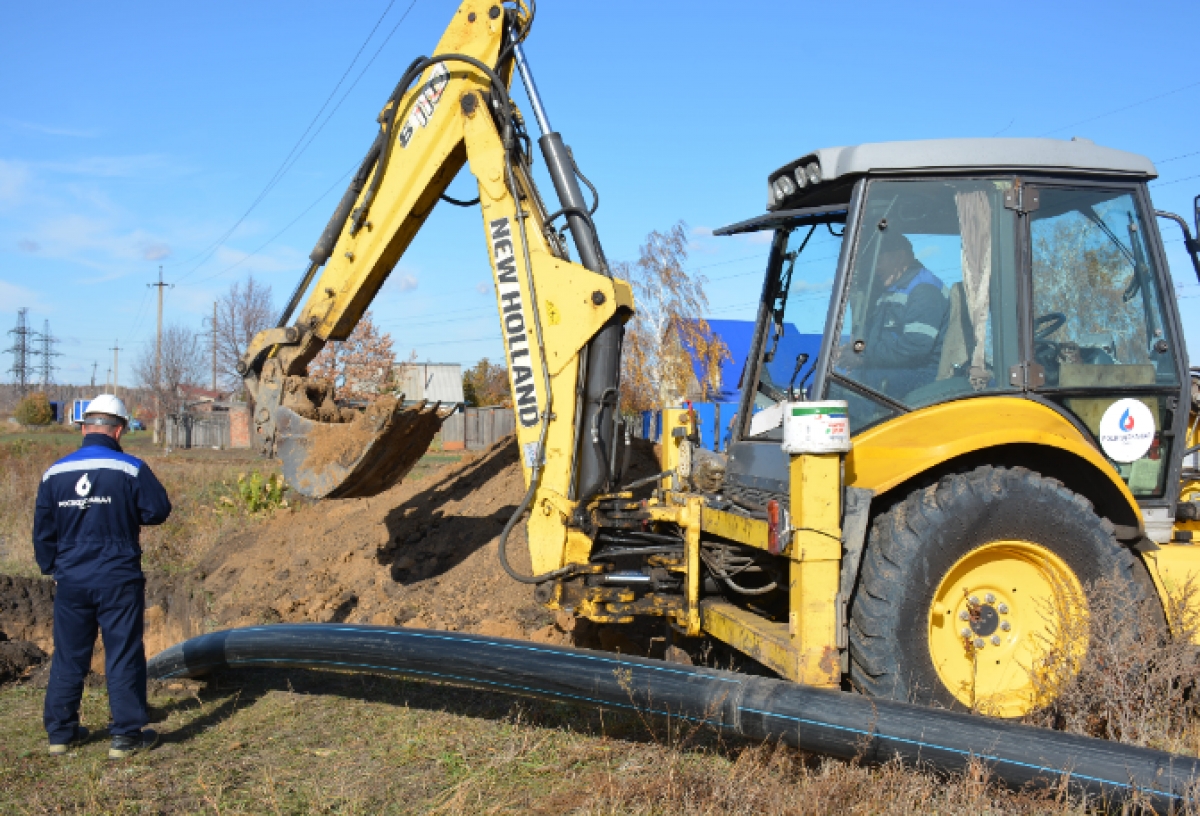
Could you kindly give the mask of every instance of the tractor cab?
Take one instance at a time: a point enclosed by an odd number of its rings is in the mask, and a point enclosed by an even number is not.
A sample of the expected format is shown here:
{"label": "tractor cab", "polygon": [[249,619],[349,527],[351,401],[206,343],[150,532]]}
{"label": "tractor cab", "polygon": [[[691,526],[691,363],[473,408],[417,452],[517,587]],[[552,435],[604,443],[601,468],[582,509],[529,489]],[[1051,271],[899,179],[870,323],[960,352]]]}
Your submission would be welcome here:
{"label": "tractor cab", "polygon": [[[715,231],[719,235],[771,230],[774,234],[727,464],[725,492],[756,507],[788,493],[788,462],[780,447],[781,427],[762,412],[788,399],[845,400],[854,438],[898,437],[907,418],[945,405],[988,397],[1033,401],[1071,425],[1116,473],[1140,506],[1145,535],[1152,540],[1170,541],[1190,403],[1187,359],[1179,317],[1147,183],[1158,174],[1149,159],[1080,140],[993,138],[883,143],[816,150],[769,175],[767,214]],[[990,454],[1028,466],[1047,460],[1041,471],[1071,470],[1053,443],[1027,427],[1025,438]],[[823,320],[823,346],[816,360],[778,359],[779,339],[789,325],[812,325]],[[920,443],[932,451],[953,441],[955,425]],[[994,399],[977,404],[1003,422]],[[847,485],[855,485],[855,471],[848,463]],[[1141,528],[1136,518],[1112,521]]]}

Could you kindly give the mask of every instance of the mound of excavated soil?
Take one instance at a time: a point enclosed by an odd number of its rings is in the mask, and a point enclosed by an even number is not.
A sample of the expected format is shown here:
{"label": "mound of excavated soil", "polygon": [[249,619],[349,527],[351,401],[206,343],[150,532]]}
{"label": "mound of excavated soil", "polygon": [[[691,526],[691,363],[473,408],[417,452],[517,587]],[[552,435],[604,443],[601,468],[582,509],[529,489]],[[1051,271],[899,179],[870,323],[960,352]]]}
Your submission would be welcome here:
{"label": "mound of excavated soil", "polygon": [[[183,575],[147,575],[146,649],[149,656],[187,638],[216,629],[281,622],[349,622],[433,628],[563,643],[584,634],[568,619],[559,620],[533,600],[532,587],[510,580],[498,564],[498,535],[525,493],[515,442],[511,437],[487,450],[368,499],[325,500],[288,509],[216,545],[193,572]],[[0,632],[46,652],[52,651],[53,581],[0,575]],[[625,479],[631,481],[656,472],[658,463],[649,444],[635,440]],[[528,573],[530,566],[522,523],[514,531],[509,544],[510,561],[517,570]],[[104,651],[98,640],[92,667],[94,672],[103,672]],[[593,631],[586,645],[611,645]]]}
{"label": "mound of excavated soil", "polygon": [[[196,576],[208,601],[207,628],[307,621],[394,624],[554,641],[566,639],[552,615],[533,600],[532,587],[511,581],[498,565],[498,536],[523,496],[525,489],[512,438],[415,482],[405,482],[380,495],[366,499],[326,500],[285,512],[217,546],[203,561]],[[637,444],[627,474],[628,481],[655,472],[657,465],[649,445]],[[510,561],[517,570],[528,573],[530,566],[522,523],[509,540]]]}
{"label": "mound of excavated soil", "polygon": [[31,642],[23,640],[8,640],[4,633],[0,631],[0,685],[8,683],[22,678],[47,659],[47,653]]}

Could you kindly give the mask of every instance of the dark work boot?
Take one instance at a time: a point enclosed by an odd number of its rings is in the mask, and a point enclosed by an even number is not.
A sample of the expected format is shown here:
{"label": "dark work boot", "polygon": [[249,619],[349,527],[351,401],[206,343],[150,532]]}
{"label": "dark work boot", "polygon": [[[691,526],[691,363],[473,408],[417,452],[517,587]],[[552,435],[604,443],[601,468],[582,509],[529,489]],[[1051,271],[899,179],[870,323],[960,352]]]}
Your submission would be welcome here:
{"label": "dark work boot", "polygon": [[65,743],[50,743],[48,753],[53,756],[58,756],[66,754],[70,749],[83,743],[90,737],[90,730],[80,724],[76,728],[75,735]]}
{"label": "dark work boot", "polygon": [[108,755],[110,759],[123,759],[142,751],[149,751],[157,744],[159,737],[158,733],[151,729],[143,729],[139,735],[131,736],[116,736],[112,738]]}

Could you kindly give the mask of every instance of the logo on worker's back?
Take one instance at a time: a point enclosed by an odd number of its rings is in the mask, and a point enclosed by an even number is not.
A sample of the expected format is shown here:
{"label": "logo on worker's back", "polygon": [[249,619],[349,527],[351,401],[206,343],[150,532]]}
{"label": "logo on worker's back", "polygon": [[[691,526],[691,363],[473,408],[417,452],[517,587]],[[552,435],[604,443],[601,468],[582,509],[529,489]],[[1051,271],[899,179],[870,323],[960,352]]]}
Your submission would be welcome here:
{"label": "logo on worker's back", "polygon": [[1111,459],[1120,463],[1130,463],[1142,458],[1149,451],[1156,433],[1156,425],[1153,413],[1145,403],[1137,399],[1127,398],[1115,402],[1109,406],[1101,418],[1099,430],[1099,440],[1104,453]]}
{"label": "logo on worker's back", "polygon": [[519,421],[523,427],[532,427],[537,424],[540,415],[527,332],[527,325],[518,277],[509,218],[498,218],[489,223],[496,281],[508,354],[511,388]]}
{"label": "logo on worker's back", "polygon": [[75,485],[75,491],[79,496],[84,497],[88,495],[92,487],[90,480],[87,473],[84,473]]}

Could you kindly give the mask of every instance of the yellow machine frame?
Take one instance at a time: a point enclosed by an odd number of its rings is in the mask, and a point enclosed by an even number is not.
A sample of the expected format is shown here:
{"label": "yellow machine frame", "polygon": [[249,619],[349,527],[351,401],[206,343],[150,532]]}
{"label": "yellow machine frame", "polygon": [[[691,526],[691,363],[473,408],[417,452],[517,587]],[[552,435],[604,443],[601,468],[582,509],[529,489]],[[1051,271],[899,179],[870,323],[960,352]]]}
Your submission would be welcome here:
{"label": "yellow machine frame", "polygon": [[[492,80],[470,64],[459,62],[432,66],[400,101],[394,119],[403,123],[363,229],[344,228],[296,323],[305,333],[297,338],[268,333],[256,340],[286,375],[299,374],[326,341],[346,339],[454,177],[466,164],[477,182],[517,420],[517,435],[526,485],[537,482],[526,530],[533,571],[538,574],[588,562],[594,540],[572,521],[580,508],[571,495],[576,452],[581,351],[609,321],[630,315],[634,306],[630,285],[567,260],[546,226],[547,213],[531,178],[511,163],[490,109]],[[1143,524],[1137,502],[1117,474],[1077,428],[1049,408],[1024,399],[983,397],[914,411],[859,434],[849,454],[797,455],[790,460],[790,523],[785,527],[708,507],[677,480],[643,504],[650,520],[678,525],[686,543],[683,559],[662,564],[683,577],[683,597],[638,603],[628,589],[595,587],[573,601],[551,593],[542,602],[602,622],[628,622],[636,615],[663,615],[684,635],[710,634],[795,681],[832,687],[841,683],[847,646],[844,572],[858,565],[844,561],[844,488],[858,488],[878,497],[958,458],[1019,444],[1056,452],[1111,487],[1121,506],[1098,508],[1137,533]],[[725,601],[700,598],[701,541],[705,536],[742,544],[787,559],[789,590],[788,622],[774,622]],[[467,55],[487,65],[495,64],[504,36],[505,15],[493,16],[494,0],[464,0],[434,53]],[[1163,545],[1143,555],[1163,597],[1200,572],[1200,548]],[[694,415],[683,410],[665,410],[661,470],[679,471]],[[1200,521],[1179,527],[1200,532]]]}

